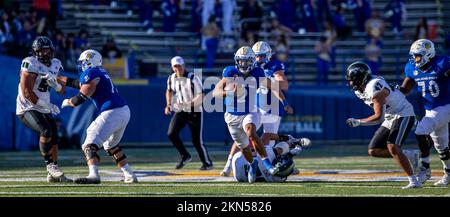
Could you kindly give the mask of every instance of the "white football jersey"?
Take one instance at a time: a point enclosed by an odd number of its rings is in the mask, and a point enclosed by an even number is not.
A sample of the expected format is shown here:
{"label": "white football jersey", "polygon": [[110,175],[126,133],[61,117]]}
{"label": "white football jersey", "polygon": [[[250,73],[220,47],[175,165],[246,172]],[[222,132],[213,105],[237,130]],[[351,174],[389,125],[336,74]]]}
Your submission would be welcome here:
{"label": "white football jersey", "polygon": [[[53,58],[49,67],[44,64],[40,62],[34,57],[30,56],[23,59],[21,66],[21,72],[27,72],[37,74],[36,80],[33,88],[33,92],[37,95],[38,98],[46,102],[50,103],[50,86],[48,86],[46,80],[41,78],[48,74],[54,74],[56,77],[63,68],[59,59]],[[18,89],[18,95],[16,101],[16,114],[19,115],[24,113],[25,111],[34,110],[38,111],[42,113],[50,113],[50,111],[43,108],[34,104],[29,101],[24,97],[19,84]]]}
{"label": "white football jersey", "polygon": [[394,88],[387,84],[383,77],[379,77],[373,76],[371,80],[367,84],[365,88],[363,93],[358,92],[360,91],[355,91],[356,96],[364,101],[364,103],[373,108],[373,97],[377,95],[381,91],[386,88],[390,92],[386,99],[385,106],[385,119],[389,119],[391,117],[400,117],[415,116],[413,107],[411,103],[406,99],[404,94],[403,94],[398,90]]}

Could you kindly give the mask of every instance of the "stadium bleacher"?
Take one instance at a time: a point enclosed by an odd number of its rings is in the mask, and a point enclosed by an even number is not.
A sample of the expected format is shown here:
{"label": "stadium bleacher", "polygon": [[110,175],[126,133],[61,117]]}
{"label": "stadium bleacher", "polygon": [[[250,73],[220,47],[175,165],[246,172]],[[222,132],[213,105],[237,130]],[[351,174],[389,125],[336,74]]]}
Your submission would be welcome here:
{"label": "stadium bleacher", "polygon": [[[115,8],[108,5],[94,5],[90,0],[64,0],[62,4],[65,19],[57,20],[57,26],[65,33],[78,33],[81,27],[86,28],[90,33],[90,42],[93,48],[100,49],[102,45],[108,36],[113,36],[120,49],[126,53],[133,52],[136,56],[136,61],[156,65],[157,75],[163,77],[170,73],[169,60],[173,55],[182,55],[190,68],[201,68],[205,61],[204,52],[200,48],[201,41],[197,33],[190,32],[191,18],[191,12],[190,1],[185,1],[185,5],[181,10],[175,32],[160,32],[163,22],[161,13],[154,13],[153,20],[153,27],[156,31],[148,35],[146,30],[136,14],[131,15],[127,14],[127,7],[122,0]],[[437,25],[437,37],[433,40],[436,44],[437,50],[442,52],[446,33],[450,26],[450,1],[423,0],[419,1],[406,0],[407,20],[402,23],[404,30],[401,37],[396,36],[392,30],[390,22],[385,21],[386,28],[383,40],[382,58],[383,64],[379,73],[389,79],[397,79],[401,74],[402,67],[408,57],[408,49],[413,40],[415,27],[423,15],[428,19],[428,23]],[[292,81],[299,84],[316,82],[316,55],[314,49],[315,44],[321,36],[320,32],[300,34],[294,31],[289,42],[289,65],[286,73]],[[329,80],[336,82],[342,81],[343,73],[346,66],[353,61],[364,59],[364,50],[367,40],[366,33],[354,31],[350,38],[336,41],[336,67],[330,69]],[[232,64],[233,52],[219,52],[216,58],[215,67],[203,71],[219,76],[224,66]],[[237,5],[233,13],[233,32],[235,40],[238,41],[240,35],[239,28],[240,19],[239,15],[245,0],[237,0]],[[371,6],[373,10],[383,11],[389,0],[374,0]],[[274,1],[270,0],[261,0],[265,17],[267,17]],[[260,39],[269,41],[273,46],[276,42],[275,38],[269,33],[260,31]],[[353,11],[345,10],[344,16],[349,26],[354,27]],[[152,0],[156,4],[162,2],[161,0]],[[134,76],[139,77],[137,73],[139,65]],[[22,7],[27,7],[26,0]]]}

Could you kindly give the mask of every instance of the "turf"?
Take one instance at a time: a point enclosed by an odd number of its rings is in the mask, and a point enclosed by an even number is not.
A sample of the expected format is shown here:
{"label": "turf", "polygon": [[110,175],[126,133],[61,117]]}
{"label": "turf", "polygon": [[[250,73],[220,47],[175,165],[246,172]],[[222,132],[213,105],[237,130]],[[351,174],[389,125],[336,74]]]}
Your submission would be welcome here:
{"label": "turf", "polygon": [[[390,159],[373,158],[366,156],[366,146],[324,146],[303,151],[295,160],[297,168],[302,172],[298,175],[293,176],[285,183],[257,183],[251,184],[234,182],[232,177],[224,178],[218,176],[227,155],[227,148],[210,148],[210,154],[215,166],[212,171],[199,171],[200,164],[197,156],[193,154],[193,161],[181,170],[173,169],[178,159],[175,150],[171,148],[125,149],[132,168],[136,170],[141,182],[136,184],[126,184],[119,182],[121,174],[106,154],[101,153],[101,162],[100,171],[103,179],[100,185],[78,185],[70,183],[49,183],[45,181],[46,173],[45,168],[37,150],[22,152],[0,152],[0,197],[30,196],[37,197],[60,196],[64,197],[81,196],[107,197],[114,196],[175,197],[179,196],[206,197],[300,197],[304,196],[313,197],[344,197],[348,196],[365,197],[421,197],[450,196],[450,188],[433,186],[433,181],[428,181],[422,189],[401,190],[401,186],[407,184],[404,174],[400,172],[399,167]],[[60,150],[59,164],[68,177],[80,177],[86,175],[87,171],[81,151],[77,150]],[[433,180],[442,176],[442,168],[437,155],[433,152],[432,157]],[[190,149],[191,153],[196,152]]]}

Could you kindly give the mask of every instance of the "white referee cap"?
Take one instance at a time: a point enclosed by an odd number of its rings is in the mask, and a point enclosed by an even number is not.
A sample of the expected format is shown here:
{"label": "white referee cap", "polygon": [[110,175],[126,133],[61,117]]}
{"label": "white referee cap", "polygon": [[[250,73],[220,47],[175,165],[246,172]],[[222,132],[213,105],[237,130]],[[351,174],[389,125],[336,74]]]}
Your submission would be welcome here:
{"label": "white referee cap", "polygon": [[176,65],[184,65],[184,60],[183,58],[179,56],[176,56],[172,58],[171,61],[171,65],[172,67]]}

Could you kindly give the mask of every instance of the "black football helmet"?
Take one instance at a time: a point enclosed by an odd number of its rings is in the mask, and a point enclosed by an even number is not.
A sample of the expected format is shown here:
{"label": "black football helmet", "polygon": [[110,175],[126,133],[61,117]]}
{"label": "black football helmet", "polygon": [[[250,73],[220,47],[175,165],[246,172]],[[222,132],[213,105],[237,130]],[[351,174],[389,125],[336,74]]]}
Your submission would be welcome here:
{"label": "black football helmet", "polygon": [[[50,64],[50,63],[54,56],[54,47],[52,41],[47,37],[43,36],[39,36],[33,41],[32,46],[32,55],[37,58],[39,62],[46,64]],[[42,50],[47,49],[51,50],[49,52],[45,52]]]}
{"label": "black football helmet", "polygon": [[347,80],[348,84],[351,88],[351,89],[355,91],[361,89],[363,85],[366,85],[367,83],[371,78],[371,71],[370,67],[366,64],[358,61],[353,63],[347,68],[345,78]]}
{"label": "black football helmet", "polygon": [[274,176],[279,176],[277,177],[285,178],[292,174],[293,171],[295,166],[294,162],[291,155],[287,154],[285,154],[276,158],[272,163],[273,166],[278,168],[279,169],[277,173],[274,174]]}

